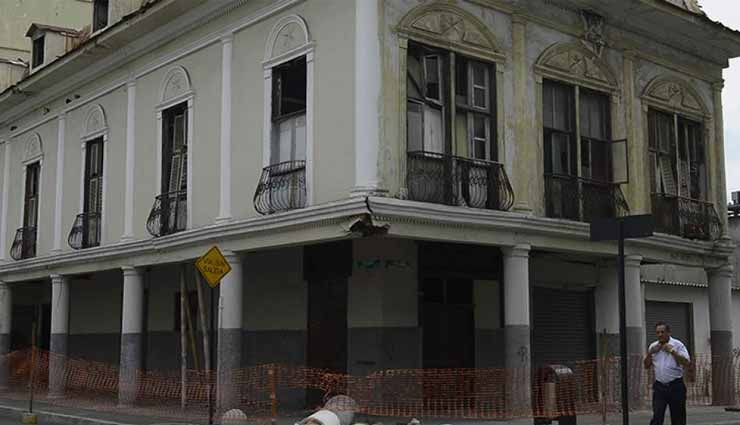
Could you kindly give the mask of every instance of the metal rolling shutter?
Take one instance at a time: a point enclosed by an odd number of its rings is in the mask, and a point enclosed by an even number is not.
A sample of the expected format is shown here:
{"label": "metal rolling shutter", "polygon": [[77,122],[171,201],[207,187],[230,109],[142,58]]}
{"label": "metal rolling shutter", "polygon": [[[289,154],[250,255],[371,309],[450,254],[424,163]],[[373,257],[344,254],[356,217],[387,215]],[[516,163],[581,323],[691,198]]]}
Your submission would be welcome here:
{"label": "metal rolling shutter", "polygon": [[692,309],[690,303],[652,301],[646,301],[645,305],[646,329],[646,339],[648,345],[656,340],[655,329],[655,323],[662,321],[670,324],[672,336],[685,344],[690,354],[694,354],[692,316]]}
{"label": "metal rolling shutter", "polygon": [[567,364],[581,360],[587,360],[595,358],[593,295],[592,291],[572,291],[534,287],[533,292],[533,359],[535,367],[546,364]]}

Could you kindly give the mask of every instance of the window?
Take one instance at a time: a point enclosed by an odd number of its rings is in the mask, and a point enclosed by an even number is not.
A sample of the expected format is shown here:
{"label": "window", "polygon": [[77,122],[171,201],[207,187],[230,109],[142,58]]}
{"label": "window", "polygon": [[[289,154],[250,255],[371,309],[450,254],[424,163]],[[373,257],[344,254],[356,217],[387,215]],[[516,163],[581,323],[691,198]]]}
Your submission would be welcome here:
{"label": "window", "polygon": [[163,121],[162,171],[160,205],[161,210],[160,221],[160,235],[168,234],[186,229],[187,210],[187,103],[182,103],[163,111]]}
{"label": "window", "polygon": [[100,231],[102,207],[103,173],[103,150],[104,142],[103,137],[87,142],[86,148],[85,169],[84,199],[83,238],[83,247],[97,246],[100,242]]}
{"label": "window", "polygon": [[276,67],[273,70],[272,118],[273,128],[271,158],[271,163],[276,164],[289,161],[300,161],[305,160],[306,150],[306,109],[307,77],[306,58],[302,57]]}
{"label": "window", "polygon": [[93,31],[96,31],[105,27],[108,25],[109,3],[109,0],[95,0],[93,7]]}
{"label": "window", "polygon": [[648,113],[649,133],[649,149],[651,169],[651,189],[653,193],[667,195],[677,196],[699,200],[705,200],[707,192],[706,150],[703,138],[703,131],[702,124],[680,116],[650,109]]}
{"label": "window", "polygon": [[[408,47],[407,68],[407,140],[409,152],[430,152],[444,154],[452,151],[468,153],[462,156],[486,160],[495,160],[497,156],[495,118],[495,70],[493,65],[447,51],[427,47],[411,42]],[[457,145],[454,150],[451,143],[453,135]],[[454,80],[454,97],[451,91]]]}
{"label": "window", "polygon": [[35,229],[37,225],[38,211],[39,204],[40,164],[38,161],[26,167],[26,176],[25,189],[23,226],[27,229],[31,228]]}
{"label": "window", "polygon": [[33,40],[32,49],[32,67],[35,68],[43,64],[44,60],[45,37],[43,35]]}

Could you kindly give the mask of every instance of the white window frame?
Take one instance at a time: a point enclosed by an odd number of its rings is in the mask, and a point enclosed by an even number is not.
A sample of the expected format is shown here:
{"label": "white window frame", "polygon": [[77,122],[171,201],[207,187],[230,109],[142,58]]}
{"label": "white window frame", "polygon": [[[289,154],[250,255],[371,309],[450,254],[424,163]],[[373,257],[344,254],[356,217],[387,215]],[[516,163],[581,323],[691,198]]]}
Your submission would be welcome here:
{"label": "white window frame", "polygon": [[[191,79],[186,69],[181,66],[174,66],[168,72],[163,81],[161,89],[160,103],[155,107],[156,125],[156,152],[155,179],[156,183],[155,196],[160,195],[162,180],[163,139],[162,126],[163,112],[169,108],[185,102],[187,103],[187,135],[186,139],[187,147],[187,175],[186,206],[187,210],[186,225],[186,231],[193,228],[193,189],[192,185],[193,171],[193,153],[194,106],[195,92],[192,87]],[[168,96],[170,84],[177,77],[184,79],[180,84],[186,87],[181,87],[174,96]]]}
{"label": "white window frame", "polygon": [[103,141],[103,171],[101,205],[101,220],[100,225],[101,231],[99,236],[100,246],[104,245],[105,241],[106,217],[106,203],[108,160],[108,147],[109,129],[104,109],[99,105],[94,105],[89,110],[85,120],[86,127],[91,117],[95,114],[99,114],[102,118],[102,127],[90,129],[86,128],[80,137],[81,147],[81,164],[80,183],[79,214],[84,212],[85,175],[86,171],[86,150],[88,142],[102,137]]}
{"label": "white window frame", "polygon": [[[263,168],[271,165],[272,151],[272,138],[274,127],[272,120],[273,68],[301,57],[306,56],[306,144],[305,148],[306,162],[306,206],[314,205],[314,162],[313,158],[314,148],[314,56],[316,44],[311,40],[306,22],[299,15],[290,15],[282,18],[274,26],[268,38],[263,66],[264,76],[263,125]],[[282,31],[292,25],[297,25],[303,33],[300,45],[281,53],[279,48],[276,44]]]}

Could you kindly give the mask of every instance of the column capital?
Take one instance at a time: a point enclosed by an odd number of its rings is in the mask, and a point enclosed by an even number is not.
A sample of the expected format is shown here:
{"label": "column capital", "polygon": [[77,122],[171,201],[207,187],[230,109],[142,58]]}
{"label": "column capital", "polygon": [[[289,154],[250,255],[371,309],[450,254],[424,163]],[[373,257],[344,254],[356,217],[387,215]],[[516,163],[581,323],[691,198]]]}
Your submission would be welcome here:
{"label": "column capital", "polygon": [[643,257],[640,255],[626,255],[625,258],[625,267],[640,267]]}
{"label": "column capital", "polygon": [[135,77],[131,77],[127,80],[126,85],[127,89],[132,89],[136,87],[137,82]]}
{"label": "column capital", "polygon": [[723,89],[725,85],[725,83],[724,79],[721,79],[712,83],[712,89],[716,92],[721,92]]}
{"label": "column capital", "polygon": [[228,31],[230,32],[226,32],[220,36],[220,41],[221,39],[222,44],[228,44],[233,43],[234,36],[234,32]]}
{"label": "column capital", "polygon": [[709,278],[720,277],[732,279],[734,275],[734,268],[732,264],[727,263],[721,266],[712,268],[706,268],[705,270]]}
{"label": "column capital", "polygon": [[512,14],[511,19],[513,24],[526,25],[527,21],[526,17],[524,15],[518,14]]}
{"label": "column capital", "polygon": [[514,246],[500,248],[502,252],[505,257],[515,257],[528,258],[532,247],[528,244],[519,244]]}
{"label": "column capital", "polygon": [[58,274],[51,274],[50,277],[52,284],[62,284],[67,282],[68,281],[68,277],[64,275]]}
{"label": "column capital", "polygon": [[222,253],[225,258],[231,263],[233,261],[237,262],[241,262],[242,260],[242,256],[230,250],[223,250]]}
{"label": "column capital", "polygon": [[127,265],[121,267],[122,272],[124,277],[133,276],[141,276],[143,273],[143,269],[139,267],[129,266],[131,265]]}
{"label": "column capital", "polygon": [[66,118],[66,111],[62,111],[58,114],[57,119],[60,121],[64,121]]}

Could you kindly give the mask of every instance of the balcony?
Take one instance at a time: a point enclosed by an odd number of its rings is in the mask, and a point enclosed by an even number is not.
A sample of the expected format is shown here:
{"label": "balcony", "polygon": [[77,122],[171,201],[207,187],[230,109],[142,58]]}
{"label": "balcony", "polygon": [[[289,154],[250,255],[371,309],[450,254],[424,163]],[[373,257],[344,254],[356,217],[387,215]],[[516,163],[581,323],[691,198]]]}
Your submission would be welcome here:
{"label": "balcony", "polygon": [[263,215],[303,208],[306,206],[306,182],[305,173],[306,163],[302,160],[284,162],[268,166],[263,169],[254,197],[254,203],[256,211]]}
{"label": "balcony", "polygon": [[187,221],[187,192],[184,190],[164,193],[156,197],[146,225],[148,231],[152,236],[157,237],[163,236],[175,233],[186,229]]}
{"label": "balcony", "polygon": [[511,208],[514,202],[514,196],[512,188],[502,164],[490,161],[460,157],[432,152],[417,151],[408,153],[407,172],[408,195],[411,200],[457,206],[505,211]]}
{"label": "balcony", "polygon": [[101,214],[97,212],[91,212],[87,213],[82,213],[77,216],[68,237],[68,242],[71,248],[78,250],[98,246],[100,245],[101,225]]}
{"label": "balcony", "polygon": [[654,193],[652,197],[652,209],[656,225],[656,231],[675,235],[690,239],[707,240],[716,240],[721,234],[721,221],[712,203],[668,194]]}
{"label": "balcony", "polygon": [[546,212],[547,217],[560,218],[576,221],[589,222],[597,218],[609,218],[627,215],[629,211],[629,207],[618,184],[606,183],[572,176],[551,174],[545,176],[545,190]]}
{"label": "balcony", "polygon": [[36,227],[25,227],[17,229],[15,237],[11,247],[10,256],[15,260],[19,260],[36,257],[36,237],[37,231]]}

